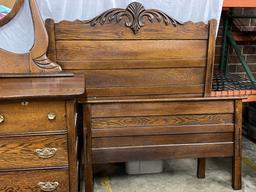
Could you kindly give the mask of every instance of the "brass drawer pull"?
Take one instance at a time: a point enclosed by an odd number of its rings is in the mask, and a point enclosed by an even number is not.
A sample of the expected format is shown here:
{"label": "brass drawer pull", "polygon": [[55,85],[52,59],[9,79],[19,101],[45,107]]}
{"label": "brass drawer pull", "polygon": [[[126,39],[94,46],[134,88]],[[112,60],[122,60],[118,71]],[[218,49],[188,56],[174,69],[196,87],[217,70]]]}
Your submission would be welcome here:
{"label": "brass drawer pull", "polygon": [[59,185],[59,183],[57,182],[40,182],[36,185],[38,185],[42,191],[49,192],[56,190]]}
{"label": "brass drawer pull", "polygon": [[56,148],[44,148],[40,149],[36,149],[35,152],[37,156],[43,159],[48,159],[52,157],[56,154],[57,150]]}
{"label": "brass drawer pull", "polygon": [[28,106],[29,104],[29,102],[27,101],[22,101],[21,104],[23,106]]}
{"label": "brass drawer pull", "polygon": [[0,124],[4,122],[5,120],[4,116],[2,115],[0,115]]}
{"label": "brass drawer pull", "polygon": [[51,112],[49,113],[48,114],[48,120],[55,120],[56,118],[56,114],[52,112]]}

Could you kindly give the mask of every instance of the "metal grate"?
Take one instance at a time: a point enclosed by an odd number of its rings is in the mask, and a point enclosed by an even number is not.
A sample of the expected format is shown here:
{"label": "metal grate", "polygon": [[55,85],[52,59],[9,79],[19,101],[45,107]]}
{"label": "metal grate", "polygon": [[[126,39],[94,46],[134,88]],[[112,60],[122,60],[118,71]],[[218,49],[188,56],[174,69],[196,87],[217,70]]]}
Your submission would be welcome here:
{"label": "metal grate", "polygon": [[221,72],[215,72],[214,75],[213,79],[213,83],[212,87],[213,91],[219,91],[238,90],[256,90],[256,84],[252,84],[251,81],[238,75],[232,74],[223,75],[225,74]]}

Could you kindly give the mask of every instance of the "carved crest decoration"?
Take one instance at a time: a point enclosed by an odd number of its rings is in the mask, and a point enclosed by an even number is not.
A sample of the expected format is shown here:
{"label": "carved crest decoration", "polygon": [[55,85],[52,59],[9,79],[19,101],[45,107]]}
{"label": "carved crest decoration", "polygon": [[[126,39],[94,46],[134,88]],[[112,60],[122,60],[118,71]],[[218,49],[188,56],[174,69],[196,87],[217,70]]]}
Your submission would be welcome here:
{"label": "carved crest decoration", "polygon": [[119,23],[123,20],[125,20],[125,26],[131,28],[131,29],[136,35],[139,31],[145,24],[143,21],[144,18],[146,18],[152,23],[157,22],[161,23],[162,22],[167,26],[172,24],[172,25],[176,27],[179,23],[179,25],[183,24],[181,23],[167,15],[167,14],[159,10],[153,9],[148,9],[146,10],[142,4],[138,2],[134,2],[130,4],[129,4],[127,8],[126,9],[118,8],[114,8],[107,11],[91,20],[87,21],[84,22],[89,24],[90,22],[91,26],[95,26],[98,24],[104,25],[106,22],[110,23],[114,22]]}

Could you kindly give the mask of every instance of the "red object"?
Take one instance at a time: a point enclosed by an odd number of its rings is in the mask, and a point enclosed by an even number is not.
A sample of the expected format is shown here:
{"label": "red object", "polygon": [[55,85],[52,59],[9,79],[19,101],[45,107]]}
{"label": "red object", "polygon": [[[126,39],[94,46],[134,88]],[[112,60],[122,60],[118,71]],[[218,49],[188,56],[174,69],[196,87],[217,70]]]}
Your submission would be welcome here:
{"label": "red object", "polygon": [[225,8],[240,7],[247,8],[245,7],[250,8],[256,8],[256,0],[224,0],[224,4],[223,7]]}

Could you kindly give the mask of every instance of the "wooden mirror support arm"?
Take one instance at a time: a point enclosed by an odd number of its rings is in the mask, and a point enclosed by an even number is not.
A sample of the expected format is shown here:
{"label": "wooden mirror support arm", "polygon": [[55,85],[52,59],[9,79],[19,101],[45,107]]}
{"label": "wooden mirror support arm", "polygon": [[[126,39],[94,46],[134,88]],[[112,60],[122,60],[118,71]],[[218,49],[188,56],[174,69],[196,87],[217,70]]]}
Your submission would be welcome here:
{"label": "wooden mirror support arm", "polygon": [[61,66],[51,61],[46,55],[48,44],[49,43],[48,36],[47,32],[45,28],[44,23],[41,17],[40,12],[37,5],[35,0],[29,0],[31,13],[33,22],[34,30],[34,44],[30,51],[32,61],[30,65],[31,72],[55,72],[62,71]]}

